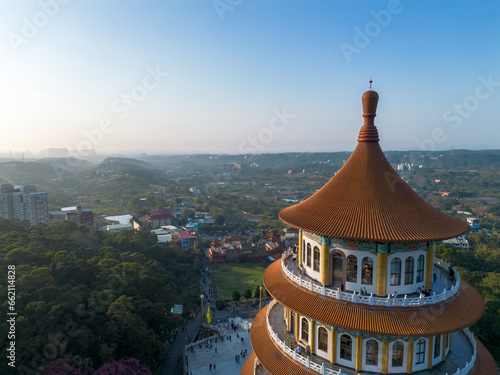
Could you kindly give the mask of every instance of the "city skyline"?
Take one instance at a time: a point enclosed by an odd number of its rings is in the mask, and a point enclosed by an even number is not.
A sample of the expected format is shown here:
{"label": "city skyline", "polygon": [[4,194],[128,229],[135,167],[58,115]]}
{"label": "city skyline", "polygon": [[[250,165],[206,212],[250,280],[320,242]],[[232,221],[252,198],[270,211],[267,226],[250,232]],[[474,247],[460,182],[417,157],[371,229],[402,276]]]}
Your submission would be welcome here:
{"label": "city skyline", "polygon": [[499,2],[372,1],[332,3],[296,1],[265,1],[219,0],[202,2],[160,1],[142,2],[45,0],[21,2],[11,0],[0,3],[0,112],[3,134],[0,140],[0,153],[29,151],[36,152],[50,148],[68,148],[84,158],[86,149],[94,149],[97,154],[245,153],[351,151],[362,122],[360,106],[361,95],[369,89],[369,80],[373,79],[373,89],[381,95],[376,122],[384,150],[498,149],[500,129],[493,113],[500,97],[500,36],[496,24],[500,11]]}

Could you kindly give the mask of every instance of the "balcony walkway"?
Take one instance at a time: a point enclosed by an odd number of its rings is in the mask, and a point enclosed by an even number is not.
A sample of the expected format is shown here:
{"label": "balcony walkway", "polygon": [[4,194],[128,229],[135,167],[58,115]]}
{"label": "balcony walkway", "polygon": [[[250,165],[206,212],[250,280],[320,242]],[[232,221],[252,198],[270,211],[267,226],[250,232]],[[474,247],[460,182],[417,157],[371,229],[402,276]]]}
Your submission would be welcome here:
{"label": "balcony walkway", "polygon": [[[430,370],[423,370],[416,373],[423,375],[452,374],[456,372],[458,368],[462,369],[466,364],[472,358],[473,350],[469,340],[463,332],[459,331],[454,333],[452,339],[452,347],[445,362],[438,365]],[[296,346],[294,334],[287,332],[283,316],[284,316],[283,305],[277,304],[269,314],[269,322],[273,330],[281,340],[285,342],[288,347],[293,343],[294,347]],[[321,357],[315,355],[311,355],[310,360],[319,364],[325,363],[325,367],[337,371],[341,369],[343,374],[352,375],[373,374],[373,372],[363,371],[357,371],[343,367],[336,366],[325,360]],[[396,374],[406,374],[406,371]],[[258,374],[266,374],[267,372],[257,373]]]}
{"label": "balcony walkway", "polygon": [[[432,286],[431,292],[435,292],[438,294],[443,293],[444,289],[449,290],[456,285],[456,279],[452,281],[449,278],[449,270],[435,265],[434,267],[435,275],[436,275],[433,281]],[[285,267],[295,276],[299,277],[301,273],[296,261],[292,256],[290,256],[283,260],[285,263]],[[305,274],[302,274],[302,278],[304,281],[311,282],[318,287],[322,287],[321,283]],[[408,298],[418,298],[420,294],[416,293],[408,294],[407,295]],[[354,291],[345,290],[344,293],[348,293],[352,294]],[[400,294],[397,298],[404,298],[405,294]],[[326,286],[332,289],[337,289],[336,287],[330,286]]]}

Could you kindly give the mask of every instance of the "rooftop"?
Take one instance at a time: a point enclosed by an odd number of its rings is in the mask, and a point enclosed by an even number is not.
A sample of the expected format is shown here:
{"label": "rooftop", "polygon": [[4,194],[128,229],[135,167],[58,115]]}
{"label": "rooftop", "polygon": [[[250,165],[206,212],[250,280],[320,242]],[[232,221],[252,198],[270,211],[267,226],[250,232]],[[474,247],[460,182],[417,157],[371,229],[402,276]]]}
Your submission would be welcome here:
{"label": "rooftop", "polygon": [[[267,329],[266,309],[262,309],[254,320],[251,336],[252,346],[256,354],[264,367],[256,371],[255,375],[267,375],[269,370],[274,375],[286,375],[291,373],[299,375],[312,374],[318,374],[318,372],[307,368],[302,364],[294,360],[281,349],[271,337]],[[459,368],[464,368],[467,362],[471,360],[473,353],[473,349],[468,337],[463,331],[453,333],[452,349],[448,355],[446,361],[429,370],[419,371],[420,375],[430,375],[447,373],[452,374]],[[289,348],[291,343],[295,343],[295,336],[287,331],[283,318],[283,307],[278,304],[269,312],[269,325],[275,335]],[[491,374],[496,373],[495,364],[491,356],[481,343],[476,340],[477,356],[474,367],[468,375]],[[310,361],[320,366],[324,364],[325,368],[336,372],[340,370],[347,375],[356,375],[373,374],[373,372],[357,371],[338,366],[316,355],[311,355]],[[248,362],[253,362],[253,356],[251,356],[243,368],[242,375],[253,374],[253,369]],[[301,355],[302,361],[305,362],[305,356]]]}
{"label": "rooftop", "polygon": [[374,124],[374,120],[379,94],[370,90],[363,95],[364,123],[359,133],[358,144],[351,156],[345,164],[332,179],[313,195],[299,204],[283,209],[279,215],[282,221],[293,227],[327,237],[361,241],[408,243],[435,241],[456,237],[466,232],[468,228],[467,224],[456,218],[446,215],[430,205],[402,180],[387,160],[379,144],[378,130]]}
{"label": "rooftop", "polygon": [[484,304],[478,292],[465,281],[461,281],[459,291],[452,297],[443,302],[416,307],[374,306],[340,300],[313,292],[297,285],[284,275],[280,265],[282,261],[278,260],[270,265],[264,273],[264,285],[271,295],[282,304],[294,311],[324,324],[335,326],[348,330],[354,330],[376,335],[380,334],[399,337],[412,336],[427,336],[456,331],[468,327],[476,322],[482,316],[484,309]]}

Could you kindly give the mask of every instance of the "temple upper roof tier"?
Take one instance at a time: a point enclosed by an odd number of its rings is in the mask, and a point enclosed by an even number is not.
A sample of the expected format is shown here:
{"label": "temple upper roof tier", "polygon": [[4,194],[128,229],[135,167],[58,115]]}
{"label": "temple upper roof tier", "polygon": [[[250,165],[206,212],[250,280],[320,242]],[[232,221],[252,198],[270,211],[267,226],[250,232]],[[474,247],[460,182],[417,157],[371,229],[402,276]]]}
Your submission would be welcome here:
{"label": "temple upper roof tier", "polygon": [[379,138],[378,131],[374,123],[374,119],[379,96],[375,91],[369,90],[363,96],[364,123],[359,133],[358,144],[351,156],[338,173],[317,192],[299,204],[282,209],[279,216],[282,221],[293,227],[324,236],[360,241],[411,243],[443,240],[456,237],[466,232],[468,228],[465,222],[445,214],[428,204],[406,183],[401,178],[387,160],[378,142]]}

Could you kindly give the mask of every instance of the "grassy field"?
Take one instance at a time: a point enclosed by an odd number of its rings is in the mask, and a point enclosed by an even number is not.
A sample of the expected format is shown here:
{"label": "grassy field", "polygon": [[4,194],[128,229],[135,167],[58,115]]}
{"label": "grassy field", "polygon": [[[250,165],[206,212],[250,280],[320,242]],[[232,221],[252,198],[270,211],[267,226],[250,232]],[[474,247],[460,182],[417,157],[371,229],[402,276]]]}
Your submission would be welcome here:
{"label": "grassy field", "polygon": [[242,300],[244,300],[243,295],[246,289],[252,290],[252,296],[257,286],[263,286],[263,275],[265,270],[269,265],[269,263],[220,263],[212,265],[212,279],[214,290],[216,300],[221,300],[223,301],[232,300],[232,293],[236,290],[241,294]]}

